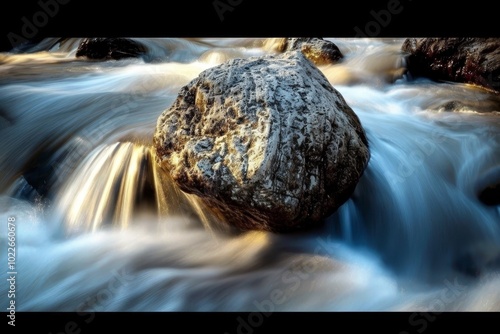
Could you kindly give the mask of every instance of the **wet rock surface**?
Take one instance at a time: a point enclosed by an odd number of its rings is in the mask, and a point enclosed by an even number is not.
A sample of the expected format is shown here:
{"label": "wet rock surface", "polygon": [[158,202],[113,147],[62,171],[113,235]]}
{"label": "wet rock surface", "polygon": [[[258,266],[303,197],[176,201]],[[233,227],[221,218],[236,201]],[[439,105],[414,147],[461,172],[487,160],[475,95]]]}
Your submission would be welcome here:
{"label": "wet rock surface", "polygon": [[154,140],[158,163],[167,171],[183,191],[198,195],[229,224],[247,230],[289,231],[314,225],[333,212],[350,197],[368,162],[370,154],[367,140],[359,119],[340,94],[316,67],[299,52],[287,52],[282,54],[244,59],[235,59],[205,71],[181,89],[175,102],[159,117]]}
{"label": "wet rock surface", "polygon": [[141,44],[133,40],[124,38],[85,38],[80,44],[76,53],[76,57],[85,57],[89,59],[100,60],[108,60],[112,59],[117,60],[125,58],[136,58],[140,57],[146,53],[146,48]]}
{"label": "wet rock surface", "polygon": [[443,81],[449,81],[473,84],[499,92],[500,90],[500,38],[409,38],[403,43],[402,51],[407,53],[407,66],[409,74],[413,77],[426,77],[434,80]]}
{"label": "wet rock surface", "polygon": [[331,64],[337,62],[344,57],[338,47],[332,42],[319,38],[306,38],[303,37],[299,38],[287,38],[279,39],[277,46],[277,52],[300,51],[310,60],[317,65]]}

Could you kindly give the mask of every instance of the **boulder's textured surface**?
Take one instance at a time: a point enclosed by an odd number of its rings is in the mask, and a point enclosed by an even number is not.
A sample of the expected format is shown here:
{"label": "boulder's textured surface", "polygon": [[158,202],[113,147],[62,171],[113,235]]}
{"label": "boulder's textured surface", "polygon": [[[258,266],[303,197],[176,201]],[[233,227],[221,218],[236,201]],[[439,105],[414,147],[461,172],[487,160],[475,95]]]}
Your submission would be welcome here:
{"label": "boulder's textured surface", "polygon": [[369,160],[369,150],[364,131],[357,116],[319,70],[299,52],[287,52],[279,55],[230,60],[221,65],[206,70],[181,89],[176,100],[158,119],[154,142],[159,164],[167,170],[182,190],[198,195],[230,224],[239,228],[275,231],[286,231],[314,225],[333,212],[350,197]]}
{"label": "boulder's textured surface", "polygon": [[125,58],[136,58],[146,54],[146,48],[141,44],[130,39],[122,38],[85,38],[80,44],[76,53],[76,57],[87,57],[88,59],[103,60],[107,60],[112,59],[117,60]]}
{"label": "boulder's textured surface", "polygon": [[408,54],[407,59],[407,64],[408,72],[414,77],[427,77],[434,80],[440,80],[474,84],[500,92],[500,38],[412,38],[405,40],[401,49]]}
{"label": "boulder's textured surface", "polygon": [[320,38],[306,38],[302,37],[300,38],[285,38],[279,39],[276,45],[278,52],[296,51],[300,51],[310,60],[317,65],[321,65],[335,63],[342,59],[343,57],[342,53],[334,43]]}

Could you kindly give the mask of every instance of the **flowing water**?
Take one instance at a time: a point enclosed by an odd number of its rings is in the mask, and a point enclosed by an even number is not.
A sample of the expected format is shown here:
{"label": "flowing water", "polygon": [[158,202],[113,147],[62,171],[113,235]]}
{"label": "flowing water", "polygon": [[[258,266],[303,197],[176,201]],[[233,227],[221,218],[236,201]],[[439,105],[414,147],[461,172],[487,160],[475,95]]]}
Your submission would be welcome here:
{"label": "flowing water", "polygon": [[[139,39],[149,50],[145,58],[104,61],[91,61],[74,58],[80,39],[48,39],[24,53],[0,53],[0,249],[2,268],[7,266],[7,219],[16,217],[17,311],[418,311],[500,311],[500,206],[482,204],[477,192],[500,181],[500,119],[497,96],[476,87],[454,83],[438,83],[423,79],[411,80],[404,74],[404,56],[400,51],[403,39],[332,39],[346,56],[340,64],[319,67],[358,115],[366,131],[371,150],[371,160],[352,197],[317,230],[282,235],[263,232],[240,232],[223,225],[192,195],[182,193],[156,165],[151,145],[157,117],[172,104],[180,88],[204,70],[232,58],[258,56],[275,52],[272,39],[163,39]],[[461,107],[453,113],[446,110],[450,101]],[[8,284],[0,284],[0,295],[7,296]],[[6,271],[1,271],[1,281],[5,283]],[[2,309],[9,302],[2,297]]]}

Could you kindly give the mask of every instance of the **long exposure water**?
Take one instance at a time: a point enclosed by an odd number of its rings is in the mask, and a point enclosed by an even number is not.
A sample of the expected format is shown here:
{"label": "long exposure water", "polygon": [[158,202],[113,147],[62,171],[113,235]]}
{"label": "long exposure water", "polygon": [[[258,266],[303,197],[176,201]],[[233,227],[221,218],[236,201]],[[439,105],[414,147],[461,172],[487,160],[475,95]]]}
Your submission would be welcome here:
{"label": "long exposure water", "polygon": [[[278,311],[426,311],[431,310],[500,311],[500,206],[482,204],[477,192],[500,180],[500,114],[498,97],[474,86],[407,78],[401,39],[328,39],[337,44],[345,57],[339,64],[319,67],[360,118],[370,143],[371,159],[352,197],[318,229],[290,234],[236,231],[217,221],[194,195],[183,194],[156,164],[151,146],[158,115],[172,104],[180,88],[204,70],[232,58],[257,56],[276,52],[271,39],[234,38],[220,39],[137,39],[149,48],[145,58],[102,61],[75,58],[80,38],[62,40],[48,38],[26,53],[0,53],[0,251],[2,263],[7,263],[7,217],[16,217],[18,290],[15,299],[19,311],[252,311],[266,307]],[[450,102],[459,103],[463,108],[450,113],[445,106]],[[1,284],[0,295],[7,295],[8,285]],[[99,293],[115,281],[114,289]],[[7,307],[8,300],[2,298],[2,307]]]}

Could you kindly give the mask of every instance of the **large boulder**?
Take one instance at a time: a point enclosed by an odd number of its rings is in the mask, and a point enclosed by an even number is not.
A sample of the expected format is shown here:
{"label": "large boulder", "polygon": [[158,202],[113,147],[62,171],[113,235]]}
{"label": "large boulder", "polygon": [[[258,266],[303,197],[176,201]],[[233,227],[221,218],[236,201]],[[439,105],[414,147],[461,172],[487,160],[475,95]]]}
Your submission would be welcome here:
{"label": "large boulder", "polygon": [[167,171],[182,190],[199,196],[228,223],[239,228],[275,231],[287,231],[314,225],[332,213],[350,197],[369,160],[368,143],[359,119],[340,94],[316,67],[299,52],[288,52],[282,54],[231,60],[218,66],[206,70],[181,89],[176,100],[158,119],[154,140],[158,163]]}
{"label": "large boulder", "polygon": [[275,44],[276,51],[281,52],[296,51],[300,51],[310,60],[317,65],[331,64],[337,62],[344,57],[338,47],[332,42],[324,39],[311,37],[312,38],[299,37],[301,38],[284,38],[276,39]]}
{"label": "large boulder", "polygon": [[146,52],[145,46],[133,40],[125,38],[85,38],[80,44],[76,53],[76,57],[84,57],[95,60],[119,60],[125,58],[137,58],[143,56]]}
{"label": "large boulder", "polygon": [[402,47],[402,51],[407,53],[407,68],[410,75],[414,77],[426,77],[435,80],[442,81],[449,81],[473,84],[499,92],[500,90],[500,38],[411,38],[405,40]]}

